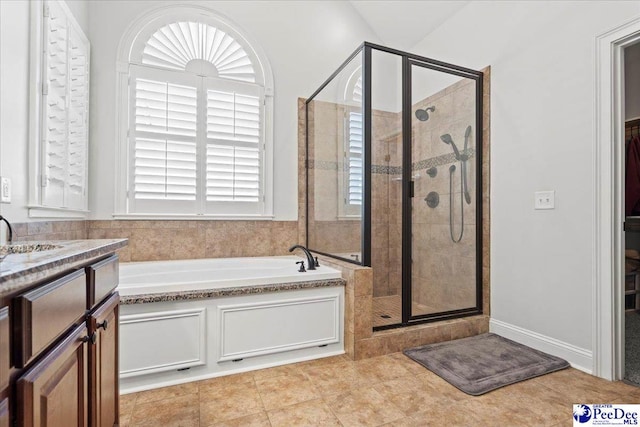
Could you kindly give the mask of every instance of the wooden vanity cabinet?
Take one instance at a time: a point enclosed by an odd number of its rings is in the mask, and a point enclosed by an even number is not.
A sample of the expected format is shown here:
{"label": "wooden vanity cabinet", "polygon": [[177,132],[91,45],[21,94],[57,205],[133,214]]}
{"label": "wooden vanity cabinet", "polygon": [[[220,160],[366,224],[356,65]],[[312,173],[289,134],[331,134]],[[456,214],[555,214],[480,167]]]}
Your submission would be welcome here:
{"label": "wooden vanity cabinet", "polygon": [[91,394],[90,399],[90,418],[92,426],[101,427],[118,425],[119,391],[118,384],[119,368],[118,370],[119,342],[119,296],[116,292],[110,296],[99,306],[92,313],[88,320],[89,329],[95,333],[95,344],[90,347],[89,380]]}
{"label": "wooden vanity cabinet", "polygon": [[[119,424],[118,404],[119,388],[118,384],[119,296],[115,291],[118,281],[118,257],[113,255],[61,275],[51,281],[45,281],[12,298],[10,304],[10,311],[14,365],[16,372],[6,394],[12,400],[7,403],[5,412],[0,400],[0,427],[4,426],[4,413],[9,421],[9,411],[16,411],[11,416],[19,426],[86,427],[113,427]],[[0,308],[0,345],[3,344],[3,312]],[[2,384],[3,366],[0,366],[0,385]]]}

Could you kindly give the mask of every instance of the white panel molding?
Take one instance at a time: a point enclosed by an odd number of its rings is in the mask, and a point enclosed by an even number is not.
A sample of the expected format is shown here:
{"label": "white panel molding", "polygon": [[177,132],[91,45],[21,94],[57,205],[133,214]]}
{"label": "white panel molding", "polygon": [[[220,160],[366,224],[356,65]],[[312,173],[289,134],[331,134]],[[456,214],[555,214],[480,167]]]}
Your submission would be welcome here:
{"label": "white panel molding", "polygon": [[[291,300],[262,303],[241,304],[222,306],[218,306],[219,332],[219,354],[218,361],[223,361],[234,360],[283,352],[337,343],[341,340],[340,325],[340,295],[333,295],[326,297],[319,297],[292,299]],[[239,352],[232,352],[225,347],[225,340],[229,323],[229,315],[233,313],[244,312],[248,312],[265,309],[301,305],[318,304],[328,302],[332,305],[332,311],[331,318],[323,319],[314,319],[319,322],[324,321],[333,321],[333,327],[331,333],[327,336],[319,338],[295,341],[285,344],[256,347],[250,350]],[[301,319],[283,319],[283,321],[298,321]],[[272,331],[276,333],[279,331]]]}
{"label": "white panel molding", "polygon": [[[170,371],[204,365],[206,364],[206,308],[197,308],[195,309],[190,309],[127,315],[121,315],[119,320],[121,331],[128,325],[138,323],[147,323],[151,324],[160,320],[181,319],[190,317],[194,317],[198,323],[198,354],[191,358],[182,360],[177,360],[170,363],[148,365],[142,368],[125,370],[120,370],[120,378],[125,378],[160,372]],[[150,325],[151,331],[156,328]],[[166,345],[174,345],[167,341]],[[159,334],[163,334],[161,330]]]}
{"label": "white panel molding", "polygon": [[595,41],[595,99],[594,124],[595,144],[592,148],[594,153],[594,179],[593,186],[595,194],[593,224],[592,275],[593,279],[592,294],[592,331],[593,352],[592,371],[594,375],[611,380],[618,380],[623,377],[624,365],[624,311],[623,290],[624,234],[623,229],[624,207],[623,180],[624,115],[623,60],[624,48],[640,41],[640,16],[598,36]]}
{"label": "white panel molding", "polygon": [[136,382],[131,385],[127,380],[121,381],[120,388],[120,394],[123,395],[143,391],[183,384],[242,373],[247,372],[303,362],[347,354],[341,349],[337,349],[319,354],[315,353],[310,353],[306,355],[301,355],[284,360],[278,360],[245,366],[239,366],[223,371],[208,371],[205,373],[193,375],[190,371],[176,372],[171,372],[174,376],[170,377],[168,376],[160,380],[153,376],[146,377],[142,376],[135,378]]}
{"label": "white panel molding", "polygon": [[509,339],[566,360],[575,368],[585,372],[591,374],[592,358],[592,352],[586,349],[578,347],[568,343],[504,322],[494,319],[490,319],[490,331]]}

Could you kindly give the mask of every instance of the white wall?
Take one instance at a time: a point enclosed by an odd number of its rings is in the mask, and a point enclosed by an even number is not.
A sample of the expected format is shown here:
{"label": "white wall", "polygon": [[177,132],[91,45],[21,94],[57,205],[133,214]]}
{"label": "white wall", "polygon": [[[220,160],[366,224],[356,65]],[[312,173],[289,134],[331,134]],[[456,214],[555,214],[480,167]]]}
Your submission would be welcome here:
{"label": "white wall", "polygon": [[12,204],[0,204],[0,212],[11,221],[21,221],[26,219],[27,187],[28,111],[29,77],[29,6],[28,2],[18,1],[1,1],[0,6],[0,174],[12,179]]}
{"label": "white wall", "polygon": [[[595,36],[640,14],[640,1],[625,2],[472,2],[412,49],[416,53],[476,69],[491,64],[491,314],[494,319],[562,342],[584,350],[592,350],[591,333],[593,270],[594,160]],[[533,192],[539,190],[556,190],[556,210],[533,211]]]}
{"label": "white wall", "polygon": [[640,118],[640,43],[625,49],[625,114],[627,120]]}
{"label": "white wall", "polygon": [[[211,1],[198,3],[225,16],[260,43],[271,64],[275,81],[274,176],[274,211],[277,220],[297,220],[297,98],[310,96],[363,40],[373,40],[373,33],[351,6],[345,2],[309,1],[302,2],[286,1]],[[92,53],[90,183],[90,208],[94,219],[109,219],[114,210],[115,120],[115,65],[118,43],[126,28],[135,18],[157,7],[175,2],[132,1],[92,1],[89,6]]]}
{"label": "white wall", "polygon": [[[1,0],[0,5],[0,175],[8,177],[12,180],[12,202],[8,204],[0,204],[0,213],[13,222],[29,221],[27,206],[28,200],[28,158],[29,84],[30,2],[19,0]],[[88,23],[88,2],[80,1],[72,1],[69,5],[72,12],[86,33]]]}

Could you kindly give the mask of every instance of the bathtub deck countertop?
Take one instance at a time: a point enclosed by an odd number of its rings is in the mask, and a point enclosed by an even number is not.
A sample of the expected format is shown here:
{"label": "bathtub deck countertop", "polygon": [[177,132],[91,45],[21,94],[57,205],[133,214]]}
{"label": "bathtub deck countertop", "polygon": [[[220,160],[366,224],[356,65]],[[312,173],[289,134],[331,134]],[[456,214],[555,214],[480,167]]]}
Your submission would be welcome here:
{"label": "bathtub deck countertop", "polygon": [[321,280],[273,284],[259,285],[239,286],[224,288],[159,293],[121,296],[120,303],[124,305],[172,301],[202,299],[227,296],[234,296],[275,292],[282,291],[324,287],[341,286],[345,286],[347,282],[343,279],[333,279]]}
{"label": "bathtub deck countertop", "polygon": [[113,252],[127,245],[129,239],[91,239],[85,240],[48,241],[44,242],[15,242],[22,244],[51,244],[62,247],[45,251],[19,254],[10,254],[0,261],[0,296],[15,292],[32,284],[37,281],[72,268],[91,260]]}

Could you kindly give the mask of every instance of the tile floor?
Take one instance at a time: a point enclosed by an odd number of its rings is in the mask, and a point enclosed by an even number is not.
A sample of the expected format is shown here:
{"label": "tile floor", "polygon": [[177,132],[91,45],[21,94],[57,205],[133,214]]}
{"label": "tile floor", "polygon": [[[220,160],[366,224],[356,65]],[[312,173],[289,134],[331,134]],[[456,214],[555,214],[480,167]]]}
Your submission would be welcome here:
{"label": "tile floor", "polygon": [[163,426],[288,426],[560,426],[572,426],[572,403],[640,403],[640,389],[621,382],[608,382],[571,368],[502,388],[479,397],[468,396],[400,353],[353,362],[345,356],[333,357],[121,396],[121,426]]}

